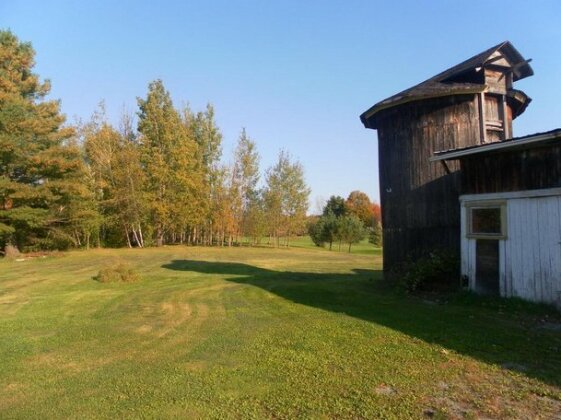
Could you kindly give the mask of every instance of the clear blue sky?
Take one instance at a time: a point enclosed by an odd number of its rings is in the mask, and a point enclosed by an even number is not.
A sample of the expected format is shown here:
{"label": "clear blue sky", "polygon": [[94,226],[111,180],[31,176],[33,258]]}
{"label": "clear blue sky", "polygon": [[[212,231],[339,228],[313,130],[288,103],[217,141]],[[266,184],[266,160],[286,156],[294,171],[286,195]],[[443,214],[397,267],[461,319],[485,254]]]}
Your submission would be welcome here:
{"label": "clear blue sky", "polygon": [[425,79],[504,40],[510,40],[525,58],[532,58],[535,75],[516,84],[534,100],[525,113],[514,122],[514,135],[521,135],[561,127],[561,1],[513,1],[502,3],[483,1],[253,1],[10,1],[0,1],[0,28],[9,28],[22,40],[31,41],[37,53],[36,72],[53,83],[51,98],[61,98],[63,110],[71,122],[75,116],[87,120],[100,100],[104,99],[111,120],[116,122],[123,106],[136,112],[136,97],[145,95],[148,82],[162,78],[178,107],[187,102],[197,111],[210,101],[216,108],[218,122],[224,134],[224,156],[228,160],[242,126],[257,143],[264,169],[273,163],[280,148],[285,148],[303,163],[312,192],[310,209],[315,212],[317,199],[337,195],[345,196],[357,188],[378,199],[377,148],[376,131],[364,129],[358,115],[378,101]]}

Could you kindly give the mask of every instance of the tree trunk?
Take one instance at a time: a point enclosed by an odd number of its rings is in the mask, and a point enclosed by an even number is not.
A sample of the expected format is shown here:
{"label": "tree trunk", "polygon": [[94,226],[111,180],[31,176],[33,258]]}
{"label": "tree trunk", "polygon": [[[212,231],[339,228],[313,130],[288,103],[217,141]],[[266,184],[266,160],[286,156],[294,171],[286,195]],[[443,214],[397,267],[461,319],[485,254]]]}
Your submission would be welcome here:
{"label": "tree trunk", "polygon": [[140,224],[139,223],[138,230],[140,242],[140,247],[142,248],[144,247],[144,243],[142,231]]}
{"label": "tree trunk", "polygon": [[351,247],[352,243],[350,241],[349,244],[348,252],[351,253]]}
{"label": "tree trunk", "polygon": [[137,245],[137,246],[141,247],[140,242],[140,240],[136,231],[136,229],[132,229],[132,233],[135,241]]}
{"label": "tree trunk", "polygon": [[130,240],[128,228],[126,224],[124,224],[125,236],[126,236],[127,244],[128,248],[132,248],[132,246]]}
{"label": "tree trunk", "polygon": [[159,247],[163,246],[164,238],[163,230],[162,230],[161,226],[158,226],[156,229],[156,246]]}

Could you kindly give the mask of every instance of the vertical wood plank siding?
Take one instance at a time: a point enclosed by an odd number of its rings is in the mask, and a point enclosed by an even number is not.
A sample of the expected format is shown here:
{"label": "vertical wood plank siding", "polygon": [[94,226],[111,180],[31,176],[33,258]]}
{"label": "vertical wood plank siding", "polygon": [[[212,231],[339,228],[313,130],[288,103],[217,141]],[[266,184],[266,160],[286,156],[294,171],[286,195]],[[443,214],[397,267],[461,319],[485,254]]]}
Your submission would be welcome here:
{"label": "vertical wood plank siding", "polygon": [[561,187],[561,146],[554,146],[550,146],[520,151],[504,151],[494,154],[475,155],[471,157],[462,158],[462,194],[471,194],[517,191]]}
{"label": "vertical wood plank siding", "polygon": [[[561,296],[561,197],[557,196],[548,197],[514,198],[506,200],[507,210],[507,237],[499,242],[500,260],[500,285],[501,295],[507,297],[518,297],[532,301],[559,304]],[[466,238],[464,226],[462,232],[462,274],[468,276],[471,289],[476,290],[476,270],[475,239]],[[465,215],[466,209],[462,205],[462,220],[466,220]]]}
{"label": "vertical wood plank siding", "polygon": [[506,238],[506,249],[505,264],[511,268],[508,278],[510,293],[509,295],[540,302],[557,303],[561,289],[561,229],[560,196],[549,197],[513,199],[508,201],[509,226],[508,231],[510,235]]}
{"label": "vertical wood plank siding", "polygon": [[448,248],[459,255],[460,233],[460,214],[458,202],[460,185],[459,162],[448,162],[449,174],[441,162],[431,163],[429,159],[435,151],[471,146],[479,144],[480,128],[478,106],[475,95],[468,94],[414,102],[383,111],[377,116],[379,153],[380,191],[384,232],[384,270],[390,270],[409,256],[414,258],[435,248]]}

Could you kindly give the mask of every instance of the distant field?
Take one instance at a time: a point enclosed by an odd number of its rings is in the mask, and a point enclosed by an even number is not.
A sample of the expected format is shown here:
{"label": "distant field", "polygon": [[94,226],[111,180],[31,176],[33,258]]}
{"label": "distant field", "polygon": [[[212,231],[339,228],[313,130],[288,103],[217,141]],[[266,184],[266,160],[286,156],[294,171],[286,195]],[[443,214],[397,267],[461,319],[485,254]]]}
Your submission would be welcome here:
{"label": "distant field", "polygon": [[[357,254],[382,256],[382,248],[374,246],[365,239],[359,243],[351,245],[351,254]],[[321,247],[317,247],[313,242],[309,236],[300,236],[298,237],[292,237],[289,242],[289,246],[292,248],[303,248],[321,250],[328,250],[328,245]],[[332,247],[332,252],[341,252],[348,253],[348,244],[335,242]],[[263,238],[262,245],[264,246],[268,244],[268,238]],[[281,246],[286,242],[285,238],[281,238]]]}
{"label": "distant field", "polygon": [[[351,245],[351,254],[375,255],[382,256],[382,248],[376,247],[370,243],[366,240],[364,240],[359,243]],[[301,237],[295,237],[290,240],[290,246],[293,247],[315,249],[323,249],[321,248],[316,246],[313,242],[309,236],[303,236]],[[338,242],[333,244],[332,251],[343,252],[348,253],[348,244],[343,243],[339,244]],[[324,249],[329,249],[326,245]]]}
{"label": "distant field", "polygon": [[[378,251],[361,253],[331,252],[315,248],[302,239],[294,249],[169,247],[143,250],[97,250],[23,261],[0,261],[0,418],[110,418],[133,417],[234,418],[554,418],[561,413],[561,335],[558,316],[546,308],[514,302],[490,301],[463,295],[444,302],[402,296],[385,287],[380,275],[381,261]],[[123,260],[133,265],[142,278],[133,284],[103,284],[91,279],[104,266],[114,266]]]}

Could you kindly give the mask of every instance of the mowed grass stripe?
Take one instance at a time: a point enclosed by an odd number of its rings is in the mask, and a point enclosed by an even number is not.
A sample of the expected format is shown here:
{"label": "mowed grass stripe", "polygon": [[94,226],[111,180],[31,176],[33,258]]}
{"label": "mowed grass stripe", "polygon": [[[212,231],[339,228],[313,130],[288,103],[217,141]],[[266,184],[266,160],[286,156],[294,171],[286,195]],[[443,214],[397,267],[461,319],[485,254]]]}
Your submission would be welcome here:
{"label": "mowed grass stripe", "polygon": [[[71,252],[57,257],[16,262],[0,260],[0,417],[82,418],[147,417],[256,418],[419,418],[432,409],[438,416],[553,417],[561,407],[560,333],[536,327],[536,318],[545,315],[540,308],[512,307],[481,300],[454,300],[442,305],[396,294],[381,284],[380,257],[375,254],[348,254],[310,248],[276,250],[268,248],[237,248],[233,249],[170,247],[160,249]],[[134,266],[142,280],[131,284],[100,284],[91,278],[103,267],[124,261]]]}

